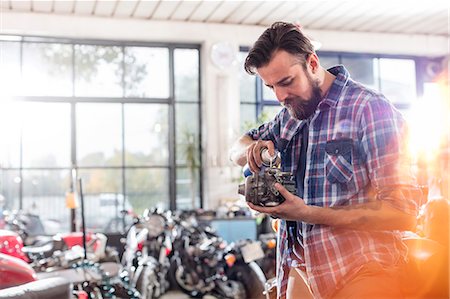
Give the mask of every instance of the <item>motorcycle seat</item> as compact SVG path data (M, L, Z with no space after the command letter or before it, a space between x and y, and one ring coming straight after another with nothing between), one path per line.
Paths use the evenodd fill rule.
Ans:
M65 279L59 277L55 277L31 282L21 285L0 290L0 299L31 299L35 298L58 299L70 299L72 292L72 285Z
M65 249L65 242L60 239L51 239L50 242L40 246L27 246L23 247L22 251L29 257L36 256L42 256L46 258L52 256L52 254L56 251Z
M72 269L67 269L59 270L48 272L43 272L37 273L38 279L45 279L52 278L61 277L74 284L74 285L82 283L84 281L88 280L92 282L96 281L97 282L101 281L102 278L100 273L94 268L74 268L76 269L70 268Z
M402 240L408 248L408 255L409 259L405 267L403 282L405 293L408 298L448 298L448 252L444 246L433 240L425 238L408 238Z
M64 269L50 272L41 272L36 274L39 279L46 279L52 277L62 277L74 284L79 284L86 280L87 276L91 281L102 281L102 273L96 269L96 267L90 267L86 268ZM104 272L103 274L109 278L118 277L120 272L122 268L121 264L116 263L112 262L106 262L99 265L99 269Z

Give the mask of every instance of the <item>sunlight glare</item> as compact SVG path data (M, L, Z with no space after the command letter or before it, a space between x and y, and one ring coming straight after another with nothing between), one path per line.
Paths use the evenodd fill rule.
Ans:
M449 114L448 107L445 99L441 93L438 84L426 84L424 95L424 97L416 102L416 104L412 107L410 116L408 120L411 128L411 133L409 147L410 151L416 159L420 157L428 161L435 159L438 153L444 137L448 136L448 120L447 118Z

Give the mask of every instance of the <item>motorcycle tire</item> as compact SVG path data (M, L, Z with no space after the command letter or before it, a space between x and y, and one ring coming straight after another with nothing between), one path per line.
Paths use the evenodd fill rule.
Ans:
M264 299L264 282L262 282L258 276L251 267L247 264L236 264L232 267L227 270L226 274L229 280L233 280L239 282L244 285L246 295L245 298L250 299Z
M146 265L140 274L136 282L136 288L141 295L141 299L152 299L160 297L161 293L159 287L159 283L157 280L157 274L154 268Z
M216 286L214 295L218 298L225 299L247 299L246 292L244 285L240 282L232 280L222 281L218 280L217 282L216 280Z
M189 277L187 277L183 270L183 267L179 267L176 263L172 263L169 269L168 276L172 289L177 289L188 295L193 298L202 298L208 292L203 292L195 287L197 286L189 285Z
M168 271L168 276L167 274L169 284L169 288L173 290L181 290L181 288L178 283L175 277L175 273L177 268L178 267L177 262L172 260Z

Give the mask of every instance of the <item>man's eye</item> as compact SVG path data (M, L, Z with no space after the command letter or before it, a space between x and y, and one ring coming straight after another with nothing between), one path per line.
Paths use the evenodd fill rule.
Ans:
M292 78L291 80L285 81L279 84L282 86L286 86L290 85L293 81Z

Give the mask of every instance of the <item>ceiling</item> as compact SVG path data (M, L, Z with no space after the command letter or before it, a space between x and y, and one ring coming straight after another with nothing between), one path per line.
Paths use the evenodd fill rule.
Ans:
M391 33L418 34L450 36L450 27L449 23L450 15L449 1L434 0L430 1L373 0L359 1L311 1L186 1L114 0L55 0L51 1L31 0L1 0L1 12L13 11L12 12L42 13L60 15L72 15L117 18L194 22L229 24L258 25L266 26L279 20L297 22L306 29L341 31Z

